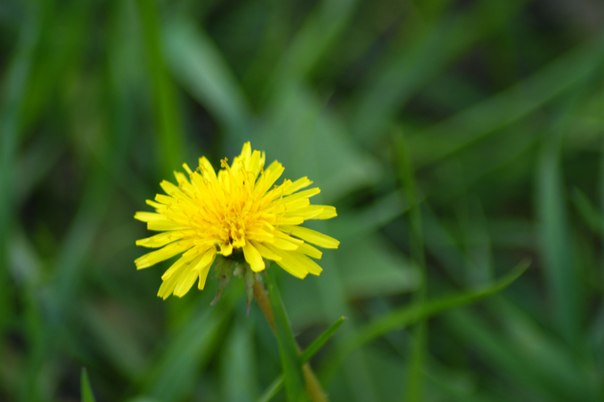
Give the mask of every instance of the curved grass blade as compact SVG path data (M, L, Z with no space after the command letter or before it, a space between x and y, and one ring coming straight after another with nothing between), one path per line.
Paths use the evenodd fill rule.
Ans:
M413 304L395 310L359 329L356 335L343 345L341 350L335 352L334 356L326 360L328 363L322 373L324 379L329 379L349 354L373 340L393 330L403 328L420 321L424 320L451 309L467 305L498 293L510 285L526 271L529 265L529 261L523 261L514 268L511 273L487 287L481 289L468 291L418 303Z
M590 230L591 230L596 234L602 236L604 235L604 217L585 193L578 188L575 188L572 194L571 199L572 202L579 215Z
M175 79L179 81L183 88L208 109L221 125L230 133L243 141L244 137L241 133L248 131L251 119L251 111L246 98L230 67L212 40L202 31L195 28L195 22L184 18L179 18L166 24L164 37L166 57L169 66Z
M402 133L398 133L394 138L397 152L398 168L403 190L407 196L410 205L409 216L410 246L411 256L418 267L419 279L419 285L414 297L415 303L421 306L425 301L427 294L427 278L424 249L424 240L422 228L421 213L418 201L414 169L409 154L408 145L403 137ZM406 376L405 401L423 401L423 373L424 361L426 357L427 324L421 319L414 328L410 349L409 365Z
M329 327L314 340L300 355L300 360L302 364L308 362L325 344L335 333L346 319L347 317L341 316ZM284 381L283 375L281 375L273 381L269 387L258 400L260 402L268 402L277 395L277 394L282 388Z
M257 368L257 359L254 352L253 342L252 338L253 332L250 327L251 322L235 322L226 338L225 344L220 355L220 369L221 395L220 400L226 402L252 402L258 394L257 376L251 375Z
M142 385L141 394L158 400L183 401L189 396L198 380L197 375L210 361L218 349L218 345L224 334L232 313L234 301L241 293L233 287L233 291L225 292L219 304L208 310L205 304L200 303L201 314L193 314L184 326L173 333L173 337L167 343L157 361L151 368Z
M0 336L2 336L12 314L10 309L12 297L12 288L9 284L8 270L3 267L8 267L10 234L14 223L13 211L14 205L14 169L17 148L22 129L21 122L26 103L27 87L35 57L35 49L40 40L43 22L47 13L48 6L43 2L31 7L28 19L20 25L19 38L16 44L13 58L6 67L0 89L0 237L0 271Z
M273 313L275 326L274 330L278 341L279 349L283 370L287 399L289 402L308 400L305 397L303 376L300 359L295 339L274 277L274 270L268 269L266 276L269 299Z
M156 148L161 168L164 173L171 173L173 169L179 166L182 159L183 141L183 130L175 95L174 87L167 70L162 50L161 29L156 2L147 0L137 1L143 33L143 39L151 81L157 141Z
M412 145L417 156L418 168L435 164L472 146L492 134L522 119L553 99L572 89L582 85L598 71L604 58L604 33L600 33L591 40L574 48L542 68L530 77L495 95L441 122L429 127L414 135Z
M577 344L580 338L581 316L582 305L579 277L575 269L575 258L565 196L566 190L563 179L562 153L562 144L564 131L559 131L553 135L549 135L543 142L536 178L536 200L540 246L540 250L544 263L543 273L548 292L553 304L553 316L560 332L570 344Z
M81 402L95 402L94 394L93 394L86 368L82 368L81 373Z

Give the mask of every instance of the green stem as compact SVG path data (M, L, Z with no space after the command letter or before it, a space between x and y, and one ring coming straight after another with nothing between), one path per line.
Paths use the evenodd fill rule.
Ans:
M262 282L256 279L253 284L254 297L267 322L276 336L278 336L275 320L275 315L266 290ZM305 388L308 396L312 402L327 402L328 400L326 395L322 387L309 363L304 363L302 366L302 371L305 384ZM301 350L298 344L295 344L298 355L300 355Z

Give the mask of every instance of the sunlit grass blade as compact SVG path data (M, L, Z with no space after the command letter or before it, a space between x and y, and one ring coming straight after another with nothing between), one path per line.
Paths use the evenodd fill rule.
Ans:
M348 239L354 239L374 232L408 211L409 207L398 189L377 199L363 208L356 209L354 214L346 214L345 216L333 221L330 225L343 243Z
M252 402L258 393L256 381L258 376L254 373L259 363L254 355L254 348L252 338L252 334L249 319L247 323L242 313L241 315L236 318L243 322L236 322L231 329L221 354L221 388L222 394L221 401L228 402Z
M80 306L82 330L88 332L87 341L88 344L94 344L96 351L104 356L105 360L112 363L112 369L115 375L120 375L125 378L134 379L138 378L142 372L144 372L148 363L146 351L141 349L137 339L133 336L129 336L129 327L124 323L116 323L115 314L108 313L103 309L95 305L89 304Z
M19 25L20 29L14 55L7 67L3 77L0 95L0 268L0 301L0 338L3 338L3 333L12 314L10 310L12 295L12 287L8 286L8 278L9 240L14 218L13 212L14 204L14 167L16 160L15 154L21 133L21 121L24 111L26 91L34 60L36 46L40 39L42 24L48 8L44 1L34 5L30 4L26 8L29 12L25 21Z
M600 34L590 41L575 48L550 63L525 80L517 83L508 89L467 109L456 115L417 133L413 138L411 143L418 156L417 161L423 166L430 165L470 147L487 136L527 116L541 106L579 84L583 84L599 67L604 57L604 34Z
M81 373L80 383L81 391L81 402L95 402L95 398L92 390L86 368L82 368Z
M583 349L588 345L577 345L570 349L557 334L538 324L531 315L509 298L499 298L488 306L494 315L498 316L503 323L503 327L508 329L505 338L498 343L505 350L513 350L518 362L527 361L522 371L526 376L532 376L531 384L537 385L541 384L542 389L547 390L553 395L558 395L567 399L574 399L586 401L592 401L601 400L596 395L601 382L589 374L593 372L591 353L586 349L588 356L582 356L575 351Z
M332 324L323 332L301 353L300 358L301 362L304 363L308 362L325 344L336 332L346 319L347 318L343 316L339 318Z
M410 325L430 318L445 311L470 304L498 293L510 285L522 275L529 266L529 262L522 262L508 274L494 283L481 289L469 291L409 305L394 310L358 329L357 333L346 342L341 349L337 351L328 359L322 378L328 378L334 374L349 353L393 330L404 328Z
M38 56L44 62L37 62L29 79L28 88L36 88L26 92L27 103L22 122L25 135L33 133L29 129L36 124L38 118L57 105L57 93L63 93L67 88L65 83L74 80L79 74L78 68L81 64L88 45L88 29L94 16L94 10L91 6L92 0L84 0L73 3L66 4L59 10L49 10L52 15L48 18L54 28L44 27L44 36L41 40ZM37 3L53 5L52 1L45 0ZM56 46L57 42L61 42L61 46ZM52 125L57 124L56 120Z
M410 246L410 253L414 263L418 266L419 282L414 298L414 303L420 306L425 302L427 295L427 278L424 248L424 241L420 208L415 181L415 175L409 150L401 132L394 136L395 144L395 149L398 166L399 179L402 183L402 189L410 205L409 216ZM407 370L404 400L414 402L423 400L423 368L426 352L427 324L420 320L414 329L410 347L410 354Z
M576 344L581 319L580 312L580 302L578 273L575 269L572 238L569 234L570 228L567 217L565 194L565 189L563 185L560 155L561 150L562 134L559 132L544 139L541 156L536 178L536 204L539 221L539 230L541 251L544 261L544 273L550 296L554 305L554 315L559 331L571 344Z
M486 35L502 27L525 4L525 0L497 3L486 1L474 2L469 10L464 10L458 15L449 14L426 24L416 24L408 35L401 35L402 40L395 44L368 81L362 85L353 101L354 110L351 114L355 136L365 143L378 140L380 137L375 133L384 132L396 114L412 96L418 92L460 54ZM446 34L449 40L442 40Z
M270 302L273 313L275 334L277 338L283 371L287 400L293 402L308 400L304 390L304 378L296 342L276 283L274 269L268 269L265 277L267 281L267 289Z
M167 24L165 28L166 57L174 76L193 97L207 108L219 122L232 136L239 137L242 142L248 134L251 117L247 100L244 94L219 50L205 33L195 28L194 22L184 18L179 18Z
M571 199L580 216L586 224L592 231L600 236L604 236L604 217L585 193L578 188L575 188L572 194L572 198Z
M206 303L200 303L200 305L183 326L174 332L173 336L162 349L158 360L151 366L142 386L142 394L161 400L180 401L186 398L199 380L196 374L209 362L211 358L220 349L216 346L222 339L227 324L231 316L234 299L242 293L228 291L222 297L219 302L210 309Z
M357 5L357 0L340 1L329 0L317 4L292 42L275 72L275 77L272 81L275 89L280 90L301 82L310 71L317 66L321 59L336 42L340 35L342 35Z
M341 317L315 339L300 355L300 361L302 364L308 362L325 344L335 333L346 319L345 317ZM275 379L259 399L258 402L268 402L274 398L281 389L285 380L282 374L276 379Z
M510 303L494 303L497 308L490 310L506 324L493 326L476 315L464 310L456 311L443 317L454 340L461 339L461 346L471 348L489 368L495 371L500 384L490 390L490 394L508 398L511 390L507 387L513 387L514 392L522 400L566 401L570 400L595 401L590 385L591 381L586 381L585 376L590 372L577 364L576 355L561 342L560 338L543 331L534 321L532 317L522 317ZM498 390L504 384L504 388Z
M157 2L153 0L138 0L137 3L139 11L143 34L143 39L151 83L153 106L153 115L155 119L156 149L163 175L168 175L181 164L183 148L183 129L176 100L175 89L166 68L162 49L161 34L161 29Z

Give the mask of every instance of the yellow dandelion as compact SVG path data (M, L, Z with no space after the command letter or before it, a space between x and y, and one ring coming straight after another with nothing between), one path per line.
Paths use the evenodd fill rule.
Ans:
M221 168L217 173L205 157L200 157L198 168L193 172L187 164L182 165L188 176L181 172L175 172L176 184L166 181L159 183L165 194L157 194L154 201L147 199L147 204L154 208L156 212L137 212L134 217L139 221L146 222L148 230L161 233L135 242L139 246L158 249L135 259L137 269L147 268L176 256L181 255L164 273L158 295L165 299L172 294L181 297L187 293L197 280L199 290L204 288L208 273L218 254L224 257L242 255L253 272L261 272L267 267L265 260L273 261L286 271L296 277L303 278L308 274L319 275L323 269L313 260L322 258L322 252L314 246L333 249L339 246L338 240L314 230L301 226L306 220L329 219L337 216L335 206L312 205L309 198L321 192L318 187L307 188L313 183L306 176L294 181L286 179L280 185L274 185L284 172L284 167L276 160L265 169L265 153L252 149L250 143L246 141L239 156L229 165L226 158L221 161Z

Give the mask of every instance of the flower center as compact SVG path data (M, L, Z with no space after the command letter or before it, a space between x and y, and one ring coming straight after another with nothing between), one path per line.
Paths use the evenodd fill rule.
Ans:
M229 208L229 213L225 215L223 223L223 238L225 243L229 243L235 248L241 248L245 246L246 238L245 239L246 231L246 220L241 211L238 211L233 208Z

